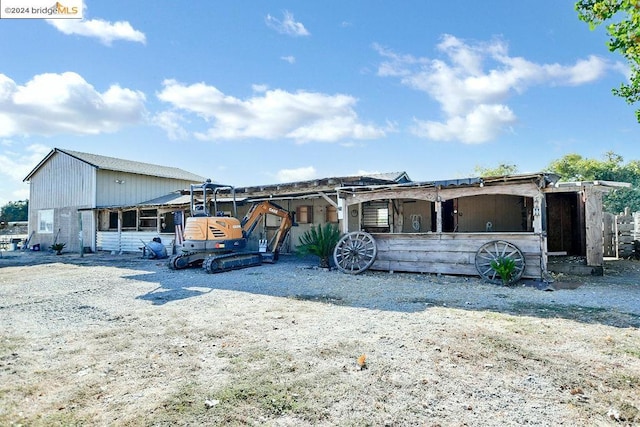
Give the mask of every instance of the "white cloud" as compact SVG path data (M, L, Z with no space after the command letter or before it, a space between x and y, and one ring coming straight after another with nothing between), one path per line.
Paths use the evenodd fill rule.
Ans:
M267 86L269 85L261 84L253 84L252 86L252 90L255 92L259 93L263 93L267 91L269 87Z
M169 138L173 140L179 140L188 139L189 133L180 123L185 121L184 117L177 113L172 111L166 111L157 114L153 119L153 121L156 125L165 130Z
M205 132L194 133L197 138L205 140L255 138L271 140L276 139L292 139L300 143L311 141L319 141L334 142L349 138L360 139L370 139L385 136L385 130L374 125L361 123L354 109L357 100L351 96L339 94L329 95L323 93L300 91L293 93L278 89L265 91L245 100L226 95L215 87L200 83L186 86L174 80L165 80L163 89L158 95L159 99L172 105L175 110L180 110L186 114L194 114L203 119L211 127Z
M50 148L40 144L35 144L28 146L23 150L13 147L14 144L3 141L2 145L3 149L0 152L0 206L4 205L10 201L24 200L29 198L29 189L28 185L21 183L27 174L50 152Z
M317 177L317 173L315 168L311 166L306 167L302 167L294 169L283 169L277 172L276 176L278 181L282 183L289 182L293 182L309 180L313 179Z
M449 141L458 140L464 143L472 144L481 143L491 140L498 136L503 129L513 123L516 119L515 114L507 107L503 105L492 105L482 104L464 116L452 116L444 123L432 121L425 121L415 120L416 124L412 130L412 133L417 136L439 141Z
M545 65L544 68L550 76L557 80L559 84L573 85L575 86L595 81L604 75L608 69L612 68L611 64L596 56L592 55L586 60L579 60L572 66L562 66L558 64Z
M296 58L294 56L288 55L290 56L283 56L279 59L281 59L284 61L290 63L288 64L293 64L296 62Z
M437 47L444 57L440 59L419 58L409 55L401 55L378 45L373 46L385 60L378 67L378 76L398 78L406 86L426 93L439 103L445 121L417 120L412 133L426 138L443 141L460 141L466 143L481 143L494 139L516 122L516 114L505 104L509 98L535 85L569 85L574 86L589 83L602 77L606 71L617 67L596 56L581 59L570 65L534 63L521 57L511 57L508 53L508 47L501 39L483 43L469 43L450 35L445 35Z
M67 35L78 35L98 39L105 45L110 46L114 41L121 40L141 43L146 44L146 37L144 33L133 28L129 22L124 21L120 21L113 23L99 19L87 20L58 19L54 20L46 20L52 25L61 32Z
M367 176L380 174L381 172L376 170L372 171L370 171L359 169L361 170L355 171L357 172L353 175L356 176Z
M271 28L279 32L279 33L291 36L308 36L310 35L309 31L305 28L303 24L295 21L293 14L287 11L283 11L283 20L281 21L274 17L269 14L265 19L266 24Z
M140 92L113 85L104 92L100 93L79 75L71 71L60 74L47 73L35 76L22 87L5 75L0 74L0 137L20 135L91 134L116 131L126 125L140 123L145 117L145 96Z
M15 181L22 181L33 168L40 161L50 152L50 148L41 144L34 144L29 146L22 152L17 151L11 147L0 154L0 170L4 176Z

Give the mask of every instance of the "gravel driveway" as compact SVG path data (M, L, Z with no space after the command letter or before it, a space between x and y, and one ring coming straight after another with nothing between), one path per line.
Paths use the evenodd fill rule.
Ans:
M0 424L53 425L171 425L176 424L247 425L631 425L640 422L640 262L622 260L607 262L604 278L558 276L552 286L528 281L509 288L483 283L479 278L417 274L370 272L355 276L315 268L315 260L282 255L278 263L208 276L200 269L171 271L164 262L142 259L137 255L9 253L0 258L0 323L2 327L0 354Z

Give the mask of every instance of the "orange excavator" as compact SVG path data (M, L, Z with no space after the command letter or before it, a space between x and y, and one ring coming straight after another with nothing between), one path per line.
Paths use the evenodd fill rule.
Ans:
M208 180L202 185L191 185L191 217L186 219L182 252L171 257L168 262L169 268L177 270L201 265L209 274L260 265L264 262L273 262L277 260L280 249L294 221L290 213L274 203L265 201L254 204L242 220L237 219L237 209L234 187L217 184ZM247 242L258 223L267 215L274 215L280 218L280 225L271 241L261 241L260 252L251 252L246 250ZM222 191L229 192L232 198L233 216L228 216L217 210L218 194ZM197 197L202 191L202 200L198 202Z

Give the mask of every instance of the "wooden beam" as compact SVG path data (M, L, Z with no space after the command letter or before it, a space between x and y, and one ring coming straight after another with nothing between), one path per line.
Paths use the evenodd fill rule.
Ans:
M542 192L535 183L521 183L519 184L506 184L463 187L448 187L444 188L428 187L399 187L387 189L366 191L342 192L344 198L349 200L350 203L389 199L411 199L424 200L435 202L439 197L443 200L448 200L463 197L485 195L512 195L528 197L535 197Z
M587 265L594 267L603 267L604 250L603 247L604 242L602 229L603 219L602 192L589 187L584 187L585 205L585 217L586 239L586 249Z
M320 195L323 198L331 205L337 208L338 209L340 208L338 204L323 192L321 191L320 191L316 194Z

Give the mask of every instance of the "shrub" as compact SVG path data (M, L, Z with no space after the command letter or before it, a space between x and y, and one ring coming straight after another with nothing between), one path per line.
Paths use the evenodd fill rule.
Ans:
M60 255L63 249L66 245L65 243L56 243L50 246L51 250L55 251L57 255Z
M500 277L502 281L503 285L509 285L511 282L513 274L515 267L515 261L508 257L498 257L496 260L492 260L490 264L493 269Z
M337 226L327 222L324 226L320 224L316 227L312 227L301 236L296 251L300 255L315 255L319 257L319 266L323 268L330 268L330 259L333 253L335 247L340 238L340 232Z

